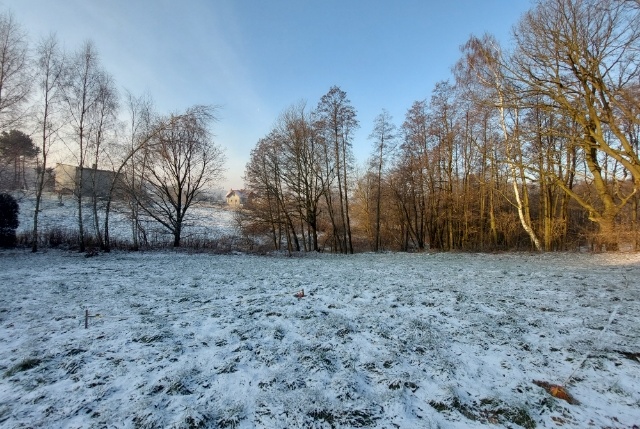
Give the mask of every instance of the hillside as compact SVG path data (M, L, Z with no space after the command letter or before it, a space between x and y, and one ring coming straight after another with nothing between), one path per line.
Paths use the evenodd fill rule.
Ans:
M199 203L189 208L183 237L187 239L193 239L197 238L210 239L236 234L233 216L233 211L221 204L207 204ZM43 197L39 219L40 231L60 230L65 231L77 231L77 201L71 196L64 196L60 199L56 194L50 193ZM110 216L110 235L114 240L131 241L131 230L130 221L127 216L128 210L119 203L114 202ZM35 199L29 195L19 196L20 212L20 224L17 233L31 233L33 226L33 213L35 205ZM171 241L170 236L162 226L151 218L145 218L143 224L149 238L155 242L162 241ZM90 234L94 234L94 224L92 211L87 198L83 208L83 220L86 231ZM102 227L104 212L100 207L98 216Z

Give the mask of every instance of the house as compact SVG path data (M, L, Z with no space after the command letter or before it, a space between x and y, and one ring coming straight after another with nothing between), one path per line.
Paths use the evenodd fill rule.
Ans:
M62 194L76 194L77 190L77 184L82 176L82 196L91 196L95 193L98 197L107 197L111 187L115 179L116 172L86 167L81 170L79 167L71 165L58 163L54 169L55 183L55 192Z
M242 207L247 203L248 194L245 189L239 190L235 190L231 189L226 195L226 200L228 205L232 207L238 207L236 208Z

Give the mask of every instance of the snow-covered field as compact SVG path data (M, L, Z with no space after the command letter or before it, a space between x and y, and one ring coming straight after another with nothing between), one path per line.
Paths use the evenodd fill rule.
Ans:
M88 258L76 253L53 251L35 254L17 250L0 252L0 426L10 428L45 427L92 428L302 427L469 428L498 424L507 427L631 428L640 423L640 254L409 254L309 255L301 257L190 254L168 252L114 253ZM578 404L554 397L539 385L563 383ZM91 316L88 329L83 328L85 307ZM299 300L292 295L302 288L306 295Z
M194 204L187 212L183 234L183 240L204 239L214 239L226 236L237 235L233 210L225 209L220 206L201 204ZM57 194L48 193L43 196L39 218L39 231L45 231L55 229L70 233L77 231L78 226L77 201L73 196L63 196L60 200ZM131 242L131 230L130 221L127 215L127 208L119 201L114 201L110 215L110 236L117 240ZM33 228L33 214L35 207L35 197L28 195L18 196L20 209L18 233L30 233ZM143 223L148 239L155 244L162 242L173 243L173 238L162 225L150 218L146 218ZM83 221L86 232L90 235L95 235L95 230L92 209L89 198L85 198L85 203L83 207ZM98 213L100 227L102 232L104 220L104 214L100 207Z

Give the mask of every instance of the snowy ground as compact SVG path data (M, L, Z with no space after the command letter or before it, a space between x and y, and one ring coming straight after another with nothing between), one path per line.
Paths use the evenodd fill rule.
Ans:
M10 428L43 427L97 428L296 427L472 428L495 424L507 427L629 428L640 424L640 255L636 254L361 254L353 256L313 255L292 258L159 252L143 253L114 253L87 258L80 254L56 251L35 254L21 251L0 251L0 426ZM572 375L566 388L579 404L557 399L532 381L562 384ZM84 329L84 309L97 316ZM292 295L302 288L307 296L298 300Z
M237 234L234 218L234 211L219 206L196 203L187 211L183 233L183 240L214 239ZM64 196L60 200L57 194L49 193L43 196L39 218L39 231L45 231L55 229L71 233L77 230L78 221L77 202L73 196ZM131 230L130 221L127 215L127 208L119 201L114 201L110 215L110 235L113 239L131 242ZM30 233L33 228L33 214L35 207L35 198L30 194L18 196L20 209L18 233ZM143 223L148 239L153 243L167 242L172 243L173 239L163 226L148 217ZM95 230L92 209L89 198L85 198L85 203L83 207L83 221L85 230L91 235L95 235ZM104 216L101 202L98 215L101 232L103 228Z

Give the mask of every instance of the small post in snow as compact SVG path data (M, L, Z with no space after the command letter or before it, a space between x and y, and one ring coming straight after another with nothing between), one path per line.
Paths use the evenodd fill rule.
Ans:
M85 309L85 329L88 329L88 325L89 313L88 309Z

